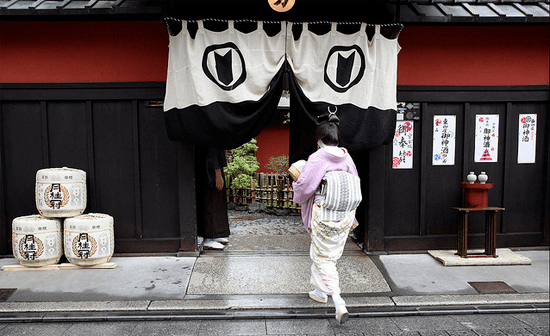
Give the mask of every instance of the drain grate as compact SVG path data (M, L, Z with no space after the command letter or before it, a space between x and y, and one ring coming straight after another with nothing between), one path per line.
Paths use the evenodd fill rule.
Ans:
M5 302L15 293L17 289L15 288L0 288L0 302Z
M490 294L511 293L516 293L518 292L504 282L500 281L496 281L492 282L468 282L478 293L483 294Z

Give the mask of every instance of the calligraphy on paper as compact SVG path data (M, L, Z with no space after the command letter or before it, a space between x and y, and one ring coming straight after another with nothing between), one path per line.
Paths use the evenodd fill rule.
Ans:
M518 144L518 163L535 163L536 157L536 144L537 122L537 114L520 114L519 117Z
M413 169L413 145L414 125L413 121L396 121L396 129L393 142L393 156L392 165L393 169Z
M475 141L474 160L475 162L486 163L497 162L498 160L499 125L499 115L495 114L489 114L485 115L476 115L475 128Z
M433 121L433 142L432 165L454 165L455 163L456 126L456 116L452 115L435 115Z

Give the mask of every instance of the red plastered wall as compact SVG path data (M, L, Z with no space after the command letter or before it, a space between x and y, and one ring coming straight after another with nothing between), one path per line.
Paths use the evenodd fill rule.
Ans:
M258 148L259 146L256 156L260 165L258 172L263 172L270 173L274 171L265 167L265 165L269 163L270 157L275 157L283 155L289 156L289 142L290 130L288 126L283 126L281 127L267 127L256 137Z
M168 51L168 35L163 21L96 22L22 22L0 21L0 83L121 82L165 81ZM404 28L399 39L402 49L399 55L398 85L532 85L549 84L549 26L470 27L466 26L409 26Z
M549 84L549 26L468 27L464 26L425 26L421 27L405 27L398 40L402 48L398 60L398 85L534 85Z
M0 21L0 83L118 82L165 81L168 51L168 35L163 21L86 22L22 22ZM398 85L532 85L549 84L549 27L543 26L469 27L465 26L412 26L404 28L399 39L402 49L399 55Z
M115 22L0 22L0 82L11 83L131 82L154 81L166 81L166 73L168 53L168 34L163 21Z

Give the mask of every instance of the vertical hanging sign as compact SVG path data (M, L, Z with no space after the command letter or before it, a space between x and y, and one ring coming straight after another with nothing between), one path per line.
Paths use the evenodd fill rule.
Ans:
M474 162L482 162L480 163L494 162L498 162L498 151L499 129L499 115L493 114L489 115L476 115L475 130L475 139Z
M413 167L413 121L397 121L395 134L393 142L393 156L392 165L393 169L412 169Z
M535 163L536 153L536 143L537 121L537 114L520 114L519 117L518 144L518 163Z
M433 134L433 146L432 165L454 165L455 163L456 120L456 116L452 115L434 115Z

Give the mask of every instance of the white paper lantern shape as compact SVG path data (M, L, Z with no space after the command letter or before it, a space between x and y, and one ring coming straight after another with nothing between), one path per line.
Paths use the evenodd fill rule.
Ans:
M108 215L97 213L91 213L65 219L64 224L64 247L65 255L69 262L81 266L90 266L108 262L114 253L114 218Z
M15 218L12 223L12 247L14 257L19 261L21 265L29 267L39 267L58 263L63 253L62 236L62 220L53 218L47 218L40 215L31 215Z
M36 183L35 194L36 206L40 214L46 217L70 217L82 214L86 207L87 201L86 178L86 172L81 170L64 167L62 168L54 168L38 170L36 176Z

